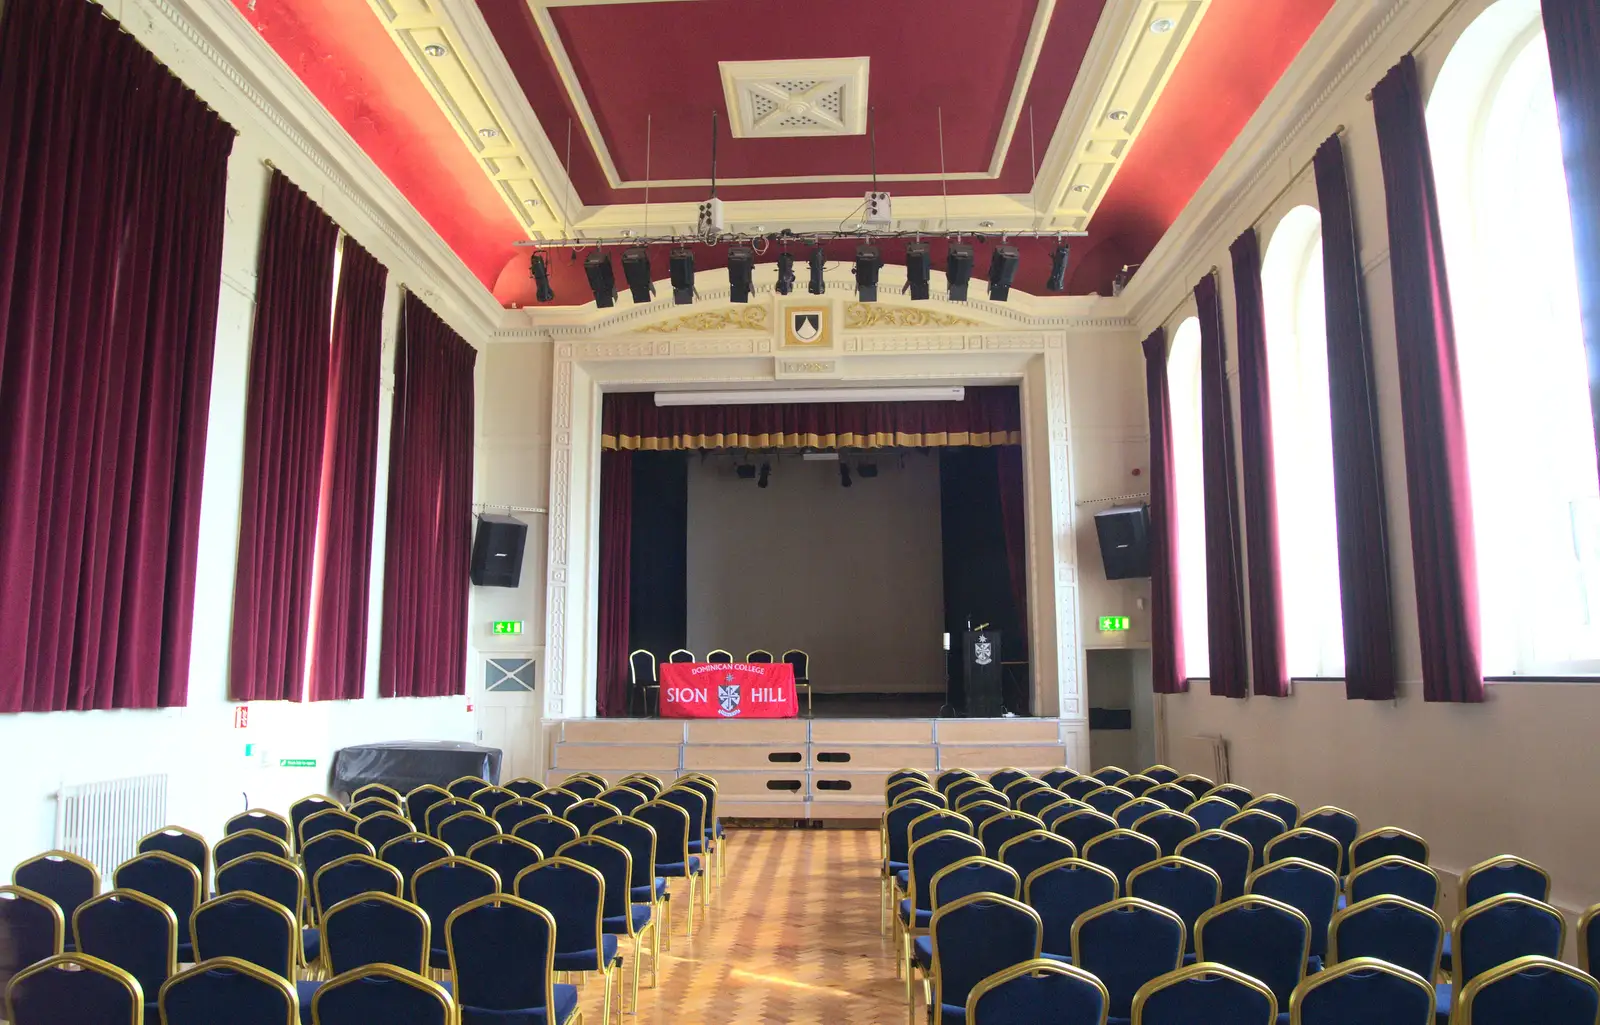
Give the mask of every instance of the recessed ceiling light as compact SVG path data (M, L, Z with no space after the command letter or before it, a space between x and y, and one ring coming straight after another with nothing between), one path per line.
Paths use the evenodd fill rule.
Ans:
M444 57L448 52L445 46L437 43L431 43L424 46L423 49L428 56L436 58Z
M1073 191L1077 193L1086 193L1090 191L1090 186L1086 184L1078 184L1073 187Z
M488 139L496 138L499 134L498 129L491 127L480 128L478 132L481 138Z
M1129 116L1129 112L1122 109L1111 110L1108 116L1111 120L1120 122L1126 120Z
M1150 29L1152 33L1159 34L1164 34L1170 32L1175 26L1175 22L1169 18L1159 18L1152 22Z
M991 220L983 220L978 223L979 228L992 228L995 226L995 222Z

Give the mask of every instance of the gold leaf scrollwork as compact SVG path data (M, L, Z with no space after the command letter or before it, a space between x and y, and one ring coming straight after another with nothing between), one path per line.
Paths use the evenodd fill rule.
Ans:
M769 329L768 312L766 307L753 305L714 311L699 312L646 325L638 329L636 333L676 333L682 331L764 331Z
M977 325L978 321L948 313L912 308L863 303L846 303L845 308L845 328L858 330L883 327L906 328L951 327Z

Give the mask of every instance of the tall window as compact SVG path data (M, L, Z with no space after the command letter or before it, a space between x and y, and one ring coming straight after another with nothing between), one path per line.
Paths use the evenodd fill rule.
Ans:
M1266 321L1276 481L1276 500L1288 668L1291 676L1340 677L1345 671L1338 569L1320 215L1316 209L1301 205L1284 216L1273 235L1262 268Z
M1452 49L1429 100L1428 115L1456 325L1477 548L1484 670L1488 675L1600 672L1600 499L1580 321L1571 222L1550 71L1538 0L1500 0L1477 18Z
M1183 623L1185 672L1188 677L1209 677L1208 620L1206 586L1205 522L1201 422L1200 352L1201 336L1198 318L1189 317L1174 331L1168 366L1172 422L1175 502L1178 526L1179 608Z

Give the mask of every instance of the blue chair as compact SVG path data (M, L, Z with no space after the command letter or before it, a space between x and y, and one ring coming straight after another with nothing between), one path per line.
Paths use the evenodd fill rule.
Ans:
M250 962L232 957L209 958L167 980L158 995L160 1025L216 1025L222 1021L232 1025L298 1025L301 1021L310 1022L310 1005L302 1006L295 986L285 979ZM308 992L314 994L317 984L312 983Z
M287 982L295 980L300 957L298 924L291 913L279 904L248 891L220 896L202 904L194 913L192 927L195 943L195 957L200 961L231 959L253 965Z
M1437 906L1440 886L1436 872L1429 866L1398 855L1381 858L1363 865L1350 874L1346 884L1347 903L1352 904L1380 895L1393 895L1400 896L1429 908Z
M1180 843L1177 850L1178 856L1185 857L1205 865L1217 873L1222 882L1222 901L1226 902L1243 895L1250 871L1253 854L1248 841L1238 835L1218 829L1204 831Z
M988 795L977 795L980 799L964 802L958 805L958 811L971 821L976 832L981 833L982 827L990 819L1011 813L1009 807L997 800L987 799Z
M545 785L535 780L525 777L520 777L504 783L504 789L508 790L522 798L533 798L546 789Z
M953 810L937 809L912 818L907 831L908 844L907 849L921 839L934 833L948 831L962 832L976 837L977 833L974 822L965 815Z
M1181 778L1181 773L1169 766L1159 763L1146 768L1142 774L1163 785L1174 782Z
M469 796L469 800L478 805L482 809L482 813L492 817L495 811L506 803L520 799L519 795L507 789L491 786L475 792Z
M1595 965L1591 959L1592 953L1600 944L1600 903L1586 909L1579 918L1577 939L1579 956L1579 966L1586 972L1593 975L1600 965Z
M1185 812L1196 800L1193 794L1178 783L1163 783L1147 791L1143 796L1149 799L1157 801L1173 811Z
M967 895L941 907L934 915L928 930L931 948L931 1008L938 1008L933 1020L941 1025L965 1022L968 998L976 985L997 972L1017 964L1039 959L1042 934L1041 918L1034 909L1014 899L990 892Z
M337 976L318 988L313 1003L313 1025L373 1025L380 1022L404 1023L408 1025L453 1025L457 1021L453 999L442 986L408 970L387 964L371 964Z
M1204 865L1183 857L1174 856L1163 858L1134 870L1129 876L1125 892L1129 895L1166 908L1178 915L1185 925L1186 943L1185 956L1194 953L1194 932L1199 916L1221 902L1221 881L1215 871Z
M64 953L66 941L65 919L59 906L50 898L23 887L4 886L0 888L0 936L6 937L5 953L0 962L0 973L7 975L12 971Z
M623 966L618 935L604 933L602 923L605 882L599 870L568 858L552 857L521 872L514 881L516 896L546 910L554 919L556 927L553 966L556 972L599 973L604 983L603 1025L609 1020L612 994Z
M1159 785L1158 781L1145 774L1140 773L1128 776L1117 783L1117 787L1131 794L1136 798L1142 797L1150 790Z
M1116 810L1134 799L1133 795L1113 785L1108 785L1084 795L1081 799L1095 810L1107 815L1113 815Z
M249 829L253 829L278 838L292 848L294 833L293 827L287 818L269 810L256 808L231 817L224 824L224 835L229 835Z
M943 807L946 803L945 798L927 781L916 779L903 779L885 786L885 805L891 807L905 800L911 799L919 795L924 795L924 799Z
M201 900L211 892L211 866L210 849L205 840L200 834L180 826L170 825L146 835L139 840L136 849L140 854L156 851L162 851L186 861L195 867L200 876Z
M564 818L554 815L541 815L518 824L512 834L527 841L545 852L554 851L582 835L578 827Z
M467 775L454 780L445 787L448 793L454 797L468 799L474 793L493 785L482 776Z
M1085 775L1076 777L1055 787L1072 798L1078 800L1083 800L1088 794L1100 789L1105 785L1099 780L1092 776Z
M373 797L387 800L399 807L404 807L404 797L396 788L380 782L371 782L358 787L349 794L351 804Z
M1015 870L993 859L981 855L962 859L938 870L931 879L927 888L930 907L935 915L939 908L963 897L978 893L992 893L1020 900L1022 882Z
M452 856L425 866L416 873L411 885L411 900L427 914L430 924L446 922L452 912L476 899L501 892L501 880L493 870L464 857ZM445 933L435 925L432 930L429 966L436 970L450 967Z
M1215 829L1221 829L1223 824L1241 811L1238 806L1221 797L1209 796L1196 800L1182 811L1194 819L1202 832Z
M457 814L468 811L481 813L481 808L466 798L453 798L441 800L429 806L423 819L418 823L426 834L437 838L440 825Z
M1043 822L1034 816L1017 811L1007 811L991 816L977 825L979 838L988 857L998 859L1000 850L1005 842L1029 832L1044 830Z
M1157 843L1163 857L1176 855L1179 844L1202 831L1196 821L1186 814L1163 807L1137 819L1131 827L1134 831L1149 837Z
M1137 822L1153 813L1171 811L1159 801L1139 797L1120 806L1111 814L1121 829L1133 829Z
M954 768L940 773L934 780L935 787L948 798L950 788L959 781L965 779L977 779L976 774L970 770L961 768Z
M1336 838L1307 827L1296 827L1270 840L1265 847L1265 859L1267 864L1289 858L1295 858L1319 865L1340 878L1343 857L1341 845Z
M1364 833L1352 842L1350 852L1351 871L1384 857L1396 855L1427 866L1430 862L1430 853L1428 843L1417 834L1395 827L1381 827Z
M412 881L418 871L430 864L451 856L452 852L448 846L435 838L419 833L410 833L386 843L379 851L379 859L397 869L402 877L402 897L410 894Z
M359 799L353 800L346 810L359 819L364 819L370 815L385 811L403 815L403 802L398 799L376 796L369 796Z
M1041 914L1045 931L1041 948L1048 956L1070 961L1072 945L1072 926L1080 915L1091 909L1115 900L1119 892L1118 879L1109 870L1079 858L1067 858L1037 869L1024 879L1023 900Z
M13 976L5 990L4 1011L10 1025L139 1025L145 1019L139 983L130 973L99 958L77 953L58 955L23 969Z
M669 904L666 879L656 873L656 834L651 826L631 816L618 816L595 825L591 831L592 835L613 841L628 851L631 866L629 883L630 899L635 903L649 904L652 908L652 919L658 923L659 934L664 947L669 946L670 922L665 916Z
M1180 968L1185 944L1185 928L1180 918L1170 910L1137 898L1124 897L1083 913L1072 926L1072 964L1097 976L1106 986L1109 996L1108 1022L1130 1023L1134 997L1147 982Z
M936 808L944 809L950 807L950 803L944 795L924 784L914 789L902 792L890 806L896 805L914 800L921 802Z
M1360 833L1359 819L1352 813L1336 806L1322 806L1303 814L1296 826L1314 829L1336 839L1341 847L1341 875L1348 875L1351 868L1350 848Z
M1125 893L1129 874L1139 867L1157 860L1161 857L1160 847L1155 841L1148 837L1130 830L1119 829L1098 837L1088 843L1083 849L1083 859L1107 868L1117 877L1120 889Z
M1045 824L1046 828L1054 831L1055 826L1060 820L1077 811L1094 811L1089 806L1078 800L1071 798L1062 798L1043 809L1038 816Z
M1196 925L1196 952L1198 960L1221 963L1238 970L1266 984L1281 1007L1288 1007L1294 990L1306 973L1309 955L1311 928L1306 916L1296 908L1267 896L1251 894L1224 903L1202 914Z
M463 1022L501 1022L523 1016L523 1020L563 1025L577 1014L578 995L576 986L554 983L557 922L546 909L506 893L476 899L453 912L445 926L455 997Z
M580 835L587 835L597 823L620 816L622 812L616 807L596 798L587 798L576 803L567 809L563 817L579 830Z
M328 808L309 815L301 821L298 828L299 850L303 853L308 842L314 838L330 832L344 832L353 835L360 822L360 818L340 808Z
M491 816L501 828L503 833L512 834L520 823L537 817L554 814L550 808L537 800L529 798L518 798L501 804Z
M1350 1025L1354 1023L1371 1023L1385 1025L1434 1025L1434 990L1425 978L1405 969L1378 959L1365 957L1347 960L1306 978L1295 988L1290 1000L1290 1020L1293 1025Z
M1279 1018L1278 1005L1273 993L1261 982L1226 965L1202 962L1158 977L1143 985L1135 996L1132 1007L1132 1025L1275 1025Z
M712 903L713 884L718 866L713 864L713 853L706 843L706 830L713 821L711 817L710 803L701 791L685 785L680 781L661 793L659 800L676 805L684 810L689 818L688 846L690 854L702 857L706 864L706 872L701 893L702 901L708 908Z
M467 857L494 870L501 880L503 889L510 893L510 883L515 880L520 872L544 859L543 852L533 844L516 836L498 835L484 839L468 850Z
M212 846L212 858L214 866L219 870L228 863L248 854L258 853L267 854L286 859L291 856L288 845L277 837L262 831L250 829L226 835Z
M637 808L652 798L639 789L623 784L612 788L602 793L598 799L617 808L620 814L630 817Z
M1307 918L1310 930L1310 970L1320 970L1327 953L1327 936L1339 893L1339 879L1333 872L1319 865L1297 858L1288 858L1267 865L1255 871L1247 880L1246 893L1270 897L1296 908Z
M463 811L451 816L438 825L438 838L449 847L454 854L464 855L478 842L503 833L497 821L477 811Z
M895 937L899 951L899 969L904 972L908 1008L914 1008L914 939L925 932L932 919L930 887L933 876L941 869L966 858L983 856L983 847L976 837L953 831L943 831L913 842L908 854L909 866L907 873L906 896L897 906Z
M168 905L144 893L130 890L113 890L85 902L74 915L73 930L77 952L115 966L135 979L145 1001L145 1016L153 1018L158 1012L156 1001L161 985L176 972L178 961L178 927L173 911Z
M1545 903L1517 894L1504 894L1485 900L1462 911L1451 925L1451 937L1455 953L1450 982L1438 986L1436 1010L1440 1019L1456 1021L1456 1000L1460 999L1468 985L1489 970L1523 957L1536 956L1559 959L1564 946L1565 920L1560 911Z
M582 800L595 798L606 789L607 785L603 778L586 774L577 774L562 781L561 788L577 796Z
M941 809L925 801L913 798L889 808L881 819L880 844L885 855L880 871L880 932L888 929L892 895L896 889L892 884L897 873L908 869L909 829L912 820Z
M1379 895L1348 906L1335 913L1329 929L1329 962L1336 963L1360 959L1376 959L1399 967L1427 979L1431 979L1438 964L1446 929L1442 920L1433 910L1399 896Z
M290 827L290 835L288 839L297 854L302 844L301 828L306 819L313 815L329 810L341 809L339 802L330 796L319 794L312 794L293 802L290 806L288 820Z
M299 919L306 909L308 888L301 868L286 859L266 854L249 854L217 867L216 876L218 895L240 892L254 893L280 904ZM306 965L315 962L320 955L320 932L305 928L302 932L302 949L301 964Z
M963 797L974 791L987 791L1000 792L978 777L963 777L952 781L949 786L941 788L947 800L953 805L959 805Z
M1494 896L1507 893L1515 893L1548 903L1552 880L1547 872L1531 862L1515 856L1501 855L1472 866L1462 876L1459 890L1462 910ZM1441 970L1448 972L1452 968L1453 952L1448 934L1440 961Z
M1210 796L1217 796L1234 804L1242 810L1247 804L1254 799L1254 795L1249 789L1237 784L1227 783L1214 786L1200 794L1199 797Z
M404 804L407 818L420 830L426 829L426 815L434 804L450 799L452 795L444 788L431 784L423 784L413 789L405 795Z
M432 933L431 921L423 910L410 902L381 893L366 893L327 908L322 925L324 959L330 975L341 975L369 965L388 963L422 975L427 971Z
M413 831L412 823L401 814L394 812L380 811L363 818L356 828L356 835L373 846L375 850L381 851L382 847L391 840L407 835Z
M1015 803L1015 807L1018 811L1038 817L1046 809L1057 803L1068 799L1064 793L1047 786L1031 790L1025 794L1021 795Z
M193 961L189 923L190 917L202 898L200 874L189 861L162 851L151 851L134 857L120 864L113 873L112 883L117 889L145 894L166 905L177 919L178 959L185 962Z
M1004 792L1008 786L1017 781L1032 778L1030 773L1024 770L1012 767L1006 767L995 771L988 776L988 784Z
M1288 828L1284 820L1273 814L1257 808L1247 808L1223 823L1222 830L1240 836L1250 844L1252 851L1251 869L1256 869L1265 864L1265 849L1268 842L1286 832Z
M1533 1022L1543 1025L1593 1025L1600 1020L1600 984L1590 975L1549 957L1526 956L1486 971L1473 980L1463 992L1460 1007L1462 1025L1510 1025Z
M1013 780L1000 788L1007 798L1012 807L1018 807L1020 801L1030 794L1039 791L1052 791L1051 787L1043 781L1034 777L1029 776Z
M1287 829L1298 825L1300 814L1298 806L1293 800L1278 794L1270 793L1256 796L1243 806L1241 810L1259 809L1275 816L1282 821Z
M651 828L656 835L656 875L669 880L676 878L685 879L687 888L686 935L692 935L693 921L696 904L695 891L698 882L709 884L704 872L702 859L689 853L689 839L693 821L681 806L657 800L641 805L633 817ZM664 905L668 920L666 924L670 925L671 902L669 897Z
M912 768L902 768L890 773L886 780L886 787L905 780L914 781L932 785L932 781L924 770Z
M1089 973L1059 961L1041 958L1008 967L982 980L973 987L967 1000L966 1019L976 1025L1036 1025L1044 1021L1082 1022L1086 1025L1104 1025L1110 996L1102 982Z
M314 882L321 869L335 862L354 855L362 855L376 859L376 852L371 845L354 834L340 830L331 831L308 837L303 846L301 860L307 880Z
M1036 870L1065 858L1075 857L1077 853L1070 841L1042 829L1037 829L1012 838L1001 845L998 860L1014 869L1023 881Z
M52 850L20 862L12 871L11 883L48 898L57 905L68 927L78 906L99 893L101 882L98 870L86 859L66 851Z
M638 1008L641 971L645 953L649 952L651 964L651 988L656 988L659 980L660 936L651 902L635 902L631 897L632 863L627 849L614 841L602 837L586 836L570 842L556 852L557 856L579 862L597 870L604 880L601 930L606 934L629 937L632 962L632 1004L636 1014Z
M1042 773L1040 778L1051 787L1059 789L1064 784L1080 776L1079 772L1067 767L1058 767Z
M405 883L399 870L393 866L367 855L355 854L338 859L322 867L312 882L313 904L318 922L327 909L347 899L367 892L380 892L403 898L405 894Z
M1098 837L1114 831L1118 828L1115 818L1091 808L1085 808L1068 814L1055 821L1051 828L1053 832L1071 841L1077 850L1083 851L1089 843Z
M1113 786L1130 775L1128 771L1117 766L1113 765L1104 767L1094 772L1090 775L1104 786Z

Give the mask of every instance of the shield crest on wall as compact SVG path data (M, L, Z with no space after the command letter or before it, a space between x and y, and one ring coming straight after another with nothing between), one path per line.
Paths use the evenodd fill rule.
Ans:
M793 314L792 330L795 338L802 343L811 343L818 339L821 333L821 314L813 312Z
M828 309L824 306L813 305L786 309L782 345L787 348L818 350L831 348L832 343Z
M741 690L737 684L724 684L718 686L719 712L723 717L732 717L740 714Z
M991 640L985 636L980 635L974 644L974 662L981 666L988 666L993 660L993 645Z

